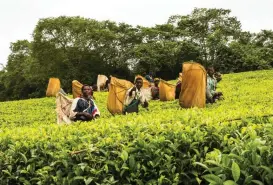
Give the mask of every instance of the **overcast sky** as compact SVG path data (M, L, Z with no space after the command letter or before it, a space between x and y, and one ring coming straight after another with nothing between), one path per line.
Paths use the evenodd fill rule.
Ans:
M82 16L87 18L91 18L99 20L104 20L109 19L118 22L125 22L132 25L152 26L156 24L161 24L166 22L169 16L177 14L184 15L189 14L195 7L202 8L223 8L232 10L232 15L237 17L241 21L243 30L254 32L258 32L262 29L273 29L273 0L95 0L12 0L0 0L0 63L6 64L8 56L10 52L9 47L11 42L15 42L20 39L31 39L31 34L34 29L37 22L40 18L62 16L60 15L73 16Z

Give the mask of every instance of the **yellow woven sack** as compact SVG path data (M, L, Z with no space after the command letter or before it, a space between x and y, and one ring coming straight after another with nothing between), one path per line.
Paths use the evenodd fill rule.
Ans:
M107 102L107 108L111 114L122 114L122 113L124 106L124 101L127 90L128 90L133 87L133 84L130 82L126 80L119 79L114 77L111 77L110 87L109 90Z
M72 83L72 90L73 98L75 98L80 97L82 92L81 93L81 89L83 85L84 84L82 84L78 81L77 80L73 80Z
M182 83L182 73L179 73L178 81L181 81Z
M169 83L161 79L159 85L159 97L161 101L168 101L175 100L175 85Z
M180 106L184 108L189 108L194 107L203 108L205 107L206 99L206 71L203 66L197 63L191 62L185 62L187 63L183 63L183 77L179 99Z
M57 78L50 78L49 81L46 93L46 96L56 96L57 94L60 90L60 85L61 87L60 80Z

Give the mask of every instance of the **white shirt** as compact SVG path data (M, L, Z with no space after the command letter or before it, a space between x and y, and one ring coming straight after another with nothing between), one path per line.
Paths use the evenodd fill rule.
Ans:
M129 96L129 94L133 87L127 91L125 96L124 105L127 106L135 99L140 100L140 103L143 105L146 100L146 98L143 92L142 93L142 89L138 90L136 87L136 91L134 91L132 92L132 96Z

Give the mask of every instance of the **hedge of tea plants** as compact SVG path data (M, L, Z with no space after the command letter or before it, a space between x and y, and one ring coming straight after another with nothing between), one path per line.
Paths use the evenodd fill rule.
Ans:
M0 184L95 184L222 184L227 185L240 184L273 184L273 90L273 70L260 71L225 75L219 85L218 90L223 92L225 99L214 104L210 104L204 109L181 109L177 101L166 102L154 101L150 102L148 110L141 108L139 114L112 116L106 109L107 92L95 93L96 102L101 112L101 119L89 122L77 122L70 125L56 125L55 98L47 98L5 102L0 102Z

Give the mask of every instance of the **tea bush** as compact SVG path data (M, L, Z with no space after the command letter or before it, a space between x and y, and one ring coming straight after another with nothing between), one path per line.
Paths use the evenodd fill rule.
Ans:
M272 116L273 112L273 70L259 71L224 75L222 80L219 84L219 91L223 92L225 99L214 104L210 104L204 109L181 109L177 100L169 102L151 101L148 110L141 108L138 114L112 116L106 109L107 92L95 93L96 102L101 112L101 119L89 122L77 122L70 125L56 125L55 98L47 98L5 102L0 102L0 184L112 184L222 184L226 185L239 184L270 184L273 180L273 120Z

